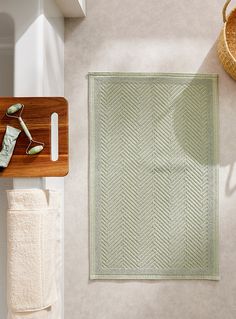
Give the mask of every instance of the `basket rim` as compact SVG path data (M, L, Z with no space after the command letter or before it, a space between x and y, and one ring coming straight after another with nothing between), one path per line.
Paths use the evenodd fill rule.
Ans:
M226 47L227 51L230 55L234 62L236 63L236 57L233 56L229 48L226 35L226 31L227 23L231 15L234 15L232 14L236 13L236 7L233 9L232 10L228 16L226 22L224 24L224 29L223 27L224 31L223 29L224 40Z

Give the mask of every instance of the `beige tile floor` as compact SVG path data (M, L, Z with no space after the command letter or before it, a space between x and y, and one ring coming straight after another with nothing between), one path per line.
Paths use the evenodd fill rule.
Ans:
M65 55L66 63L65 77L66 85L66 95L70 104L70 166L70 173L66 180L65 245L65 318L72 319L185 319L236 319L236 168L234 164L236 160L236 83L225 74L216 57L216 41L222 25L221 10L225 0L186 1L188 0L87 0L87 19L66 19L65 39L66 43ZM123 282L113 281L89 282L88 277L88 193L87 189L88 159L87 74L90 71L185 72L218 73L220 77L220 176L219 184L220 196L220 264L221 278L220 282L200 281L127 281Z

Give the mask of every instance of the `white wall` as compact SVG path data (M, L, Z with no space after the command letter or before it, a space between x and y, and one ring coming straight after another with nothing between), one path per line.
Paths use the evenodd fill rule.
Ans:
M11 16L5 13L0 12L0 96L12 96L14 92L14 22ZM0 182L0 319L5 319L7 314L6 297L6 282L7 266L6 264L7 246L6 217L7 203L6 193L5 190L13 187L13 179L1 179Z
M0 95L29 96L64 96L64 19L53 0L0 0L0 14L6 13L12 18L14 35L14 80L10 60L12 57L1 54L1 47L5 45L3 39L6 35L1 35L3 29L8 33L9 28L1 28L1 19L0 24L0 84L5 81L6 85L1 88ZM4 191L0 193L0 222L1 226L0 231L0 319L6 319L6 264L6 211L7 205ZM0 190L12 188L51 188L60 190L62 193L62 200L64 204L64 178L47 178L39 179L18 179L8 180L4 179L0 180ZM61 247L61 259L58 276L61 278L61 292L63 289L63 247ZM60 231L59 235L62 240L63 234L63 216L61 216ZM63 305L63 296L61 296L61 305ZM4 65L4 70L1 66Z
M64 96L64 19L59 10L57 6L53 0L43 0L43 34L42 32L43 39L43 43L42 47L43 49L42 84L42 95L47 96Z
M0 47L0 69L2 74L6 74L6 77L3 78L1 75L0 80L0 96L10 96L14 95L12 93L11 84L13 80L13 75L12 70L13 70L12 66L15 64L13 64L14 54L13 52L7 52L6 50L2 50Z
M65 17L71 17L76 18L81 17L85 17L86 13L86 0L55 0Z
M14 96L23 96L64 95L64 18L53 0L21 0L20 2L16 0L7 0L9 1L0 0L0 13L9 13L14 22L15 38L15 61Z
M12 96L14 88L14 22L10 15L0 12L0 71L1 69L0 78L0 96Z

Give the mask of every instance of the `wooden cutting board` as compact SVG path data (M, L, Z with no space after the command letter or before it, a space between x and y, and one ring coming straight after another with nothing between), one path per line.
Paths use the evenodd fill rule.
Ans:
M39 177L60 176L64 176L68 174L68 104L66 100L60 97L44 98L33 97L21 98L0 98L0 141L2 141L7 125L13 126L22 130L18 138L11 161L6 169L0 169L0 177ZM17 119L10 118L5 115L8 107L17 103L24 104L24 109L22 115L22 117L28 128L34 140L35 140L45 143L45 146L42 152L37 155L27 155L26 151L29 141L21 127ZM58 114L58 161L51 161L51 116L54 112Z

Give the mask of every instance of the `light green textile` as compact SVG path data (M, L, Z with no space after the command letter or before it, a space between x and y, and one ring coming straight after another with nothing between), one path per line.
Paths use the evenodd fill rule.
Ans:
M89 75L90 159L90 244L90 279L218 279L218 173L218 149L217 130L218 98L217 75L110 73L93 73Z
M8 165L10 161L13 154L16 143L18 137L21 132L22 131L18 129L7 125L5 134L2 142L2 148L0 152L0 168L6 168Z

